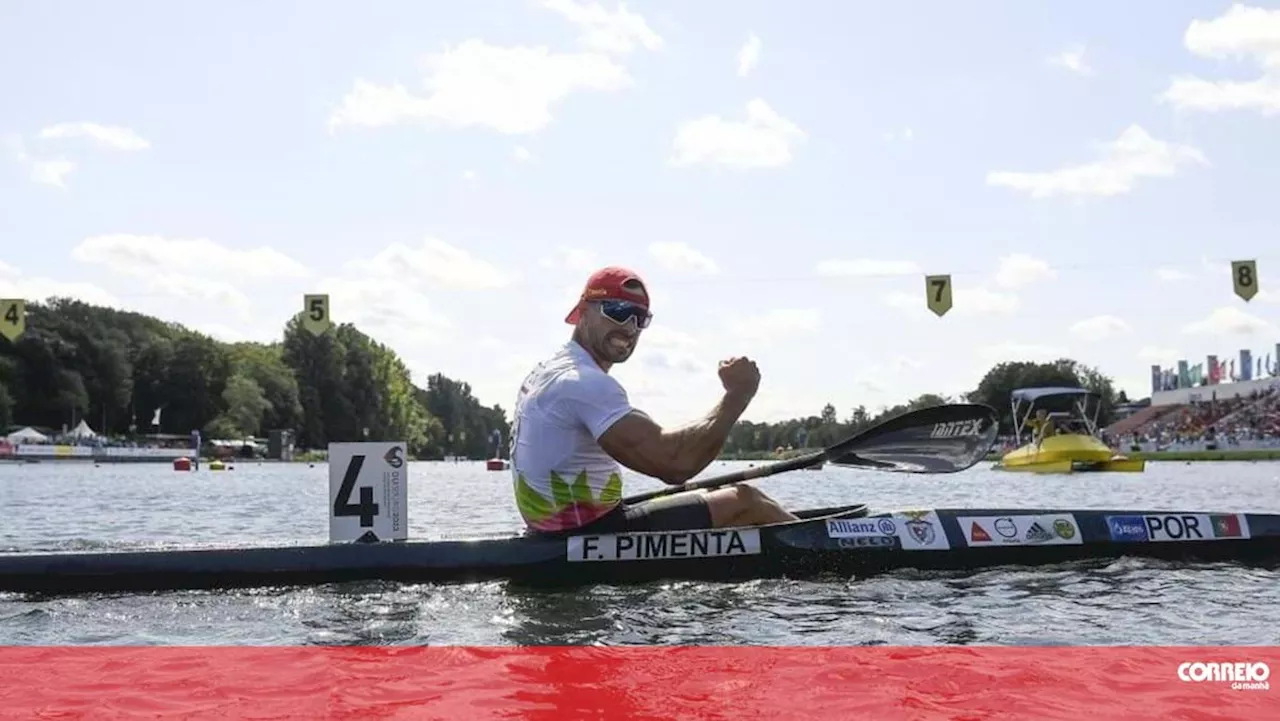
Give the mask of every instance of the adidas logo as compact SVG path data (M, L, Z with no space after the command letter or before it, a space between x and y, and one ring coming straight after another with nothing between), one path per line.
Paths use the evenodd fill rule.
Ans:
M1028 530L1025 536L1026 540L1030 541L1041 542L1053 540L1053 535L1037 522L1034 522Z

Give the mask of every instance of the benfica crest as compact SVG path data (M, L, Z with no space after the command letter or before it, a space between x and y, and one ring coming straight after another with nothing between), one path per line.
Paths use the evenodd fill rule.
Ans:
M933 523L924 519L929 513L929 511L904 511L902 514L912 519L904 523L912 537L920 543L924 545L931 545L936 537L936 533Z

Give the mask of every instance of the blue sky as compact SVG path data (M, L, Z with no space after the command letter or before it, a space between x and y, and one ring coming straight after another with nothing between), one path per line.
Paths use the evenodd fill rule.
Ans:
M651 283L656 319L632 362L616 370L637 403L672 424L700 415L718 398L717 359L747 354L761 363L763 386L746 418L769 420L864 404L873 409L926 392L963 393L996 361L1068 356L1099 367L1134 396L1147 395L1149 364L1275 349L1280 294L1269 289L1277 254L1274 189L1280 186L1280 5L1215 2L1092 2L635 2L624 5L563 0L436 2L110 3L67 6L0 1L0 297L70 294L154 314L229 339L272 339L308 292L330 293L335 320L350 320L398 351L418 376L437 371L471 382L483 402L510 405L524 372L567 337L563 317L589 271L601 264L632 264ZM1257 259L1264 292L1247 305L1232 294L1228 266L1232 259ZM951 273L956 307L941 319L924 309L925 273Z

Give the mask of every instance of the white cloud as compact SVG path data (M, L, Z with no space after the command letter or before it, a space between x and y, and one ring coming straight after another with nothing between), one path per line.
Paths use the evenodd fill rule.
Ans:
M155 235L109 234L87 237L71 250L71 257L76 261L107 266L117 272L141 276L170 275L177 271L232 274L237 277L274 278L296 278L308 276L309 272L302 264L272 248L264 246L251 249L231 248L204 238L190 239L171 239Z
M633 52L639 45L650 51L657 51L663 47L663 39L655 33L642 16L629 11L624 3L619 2L617 12L610 12L598 3L577 3L572 0L545 0L544 7L560 15L567 21L577 26L581 32L580 42L590 49L602 52L624 55Z
M1176 282L1189 279L1191 275L1177 268L1161 267L1155 270L1154 273L1160 281L1167 282Z
M1011 361L1049 362L1061 358L1067 355L1066 349L1058 346L1010 342L980 346L976 352L980 359L985 363L991 363Z
M747 77L754 69L758 63L761 50L761 42L759 38L755 33L751 33L746 41L737 54L738 74L741 77Z
M764 100L756 98L746 104L746 121L727 120L717 115L709 115L683 123L677 129L669 162L678 167L701 165L720 165L739 170L780 167L791 162L795 146L806 140L806 134L793 122L776 113Z
M473 38L439 53L429 54L424 60L426 96L416 95L400 84L381 85L359 78L329 120L330 129L346 126L382 127L407 122L419 122L429 127L457 129L483 127L506 135L533 134L545 128L552 120L552 107L577 92L615 92L630 87L634 82L625 68L600 53L558 53L543 47L498 47Z
M660 262L663 267L669 270L693 272L707 274L715 274L719 272L718 264L706 255L684 243L678 242L654 242L649 247L649 253Z
M533 158L531 152L526 148L522 146L517 146L513 152L513 156L517 161L524 162L531 162Z
M683 374L700 373L706 374L715 368L714 364L707 360L699 353L700 343L693 335L662 325L654 325L643 332L642 339L636 353L636 359L642 365L654 370L675 372Z
M900 130L888 132L884 134L884 139L887 141L892 141L901 140L905 142L909 142L913 140L914 136L914 130L910 127L905 127Z
M167 296L197 301L205 305L223 308L230 308L238 312L239 318L249 318L252 305L246 294L229 283L223 281L190 274L155 273L157 274L141 274L152 291Z
M1170 348L1150 346L1144 346L1138 351L1137 355L1139 359L1156 363L1172 362L1177 359L1184 357L1181 351Z
M691 334L676 330L666 326L654 325L644 331L645 344L666 349L687 350L693 349L699 345L697 338Z
M1175 77L1160 98L1180 109L1210 112L1233 110L1256 110L1268 116L1280 112L1280 11L1234 4L1224 13L1213 20L1192 20L1184 35L1184 44L1191 53L1205 58L1222 59L1251 58L1261 71L1261 76L1249 81L1213 81L1191 76Z
M332 318L335 323L351 322L367 334L395 347L407 345L432 345L448 341L453 327L452 321L438 311L426 296L410 287L385 282L382 278L349 279L345 278L327 278L319 285L330 297Z
M729 331L735 334L759 342L764 342L791 334L799 334L815 332L820 329L821 315L817 309L796 309L778 308L757 316L737 319L730 322Z
M66 178L77 169L76 162L64 158L46 159L33 158L26 150L22 138L15 135L5 137L4 144L13 154L16 160L21 164L27 166L30 178L33 182L62 188L66 188Z
M77 299L90 304L118 308L126 307L122 300L103 288L90 283L70 282L44 277L27 276L10 265L0 276L0 298L20 298L30 302L42 302L52 297L68 297Z
M1038 199L1059 196L1114 196L1131 192L1140 178L1171 178L1188 165L1207 165L1208 161L1200 150L1192 147L1156 140L1138 125L1130 125L1116 141L1104 145L1104 158L1098 161L1047 172L1028 172L994 171L987 174L988 185L1007 187Z
M962 286L953 291L953 302L957 311L988 315L992 314L1007 315L1014 313L1020 306L1017 296L992 290L981 286L970 288ZM919 300L923 305L923 297Z
M984 286L970 286L963 285L953 288L953 308L947 315L1011 315L1019 309L1020 303L1016 295L992 290ZM883 296L882 301L888 306L904 312L908 315L923 318L937 318L926 306L926 296L923 287L918 295L901 291L894 291Z
M1076 45L1048 58L1048 62L1054 66L1062 68L1079 75L1088 76L1093 74L1093 69L1084 61L1085 50L1084 46Z
M1182 332L1186 334L1221 335L1249 335L1275 332L1274 325L1264 320L1233 306L1221 306L1212 311L1207 317L1184 326Z
M1057 277L1057 273L1051 267L1047 261L1026 254L1017 253L1000 258L995 278L996 283L1000 286L1006 288L1016 288L1051 280Z
M1132 328L1123 319L1110 315L1100 315L1076 322L1069 329L1070 335L1087 342L1098 342L1112 338L1116 336L1132 332Z
M67 176L76 170L77 164L73 161L61 159L44 161L36 160L30 160L30 176L33 181L42 184L65 188Z
M467 170L463 172L462 176L465 181L472 182L477 179L477 172L474 170Z
M574 271L584 272L595 269L599 264L596 252L590 249L559 246L551 256L541 258L538 262L541 267L548 268L562 268Z
M394 243L367 260L350 261L347 265L349 269L363 273L372 273L385 277L406 277L414 279L429 279L445 287L469 290L481 290L501 288L513 283L517 276L500 268L494 264L474 256L468 252L435 238L428 237L415 249L401 243Z
M148 149L151 143L129 128L120 126L109 126L91 122L65 122L44 128L38 136L43 139L63 139L86 138L103 148L122 151L138 151Z
M914 261L902 260L888 260L861 258L848 260L838 259L831 259L818 262L816 266L816 271L819 275L830 276L848 276L855 277L907 275L921 273L921 269Z

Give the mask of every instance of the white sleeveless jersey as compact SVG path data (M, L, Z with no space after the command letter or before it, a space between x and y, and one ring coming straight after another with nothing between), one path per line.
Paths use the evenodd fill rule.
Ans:
M622 499L622 467L598 445L597 439L617 421L634 410L619 382L604 372L583 347L571 340L553 357L539 364L524 380L515 405L511 447L511 466L517 507L529 528L544 531L560 531L573 529L600 518L618 506Z

